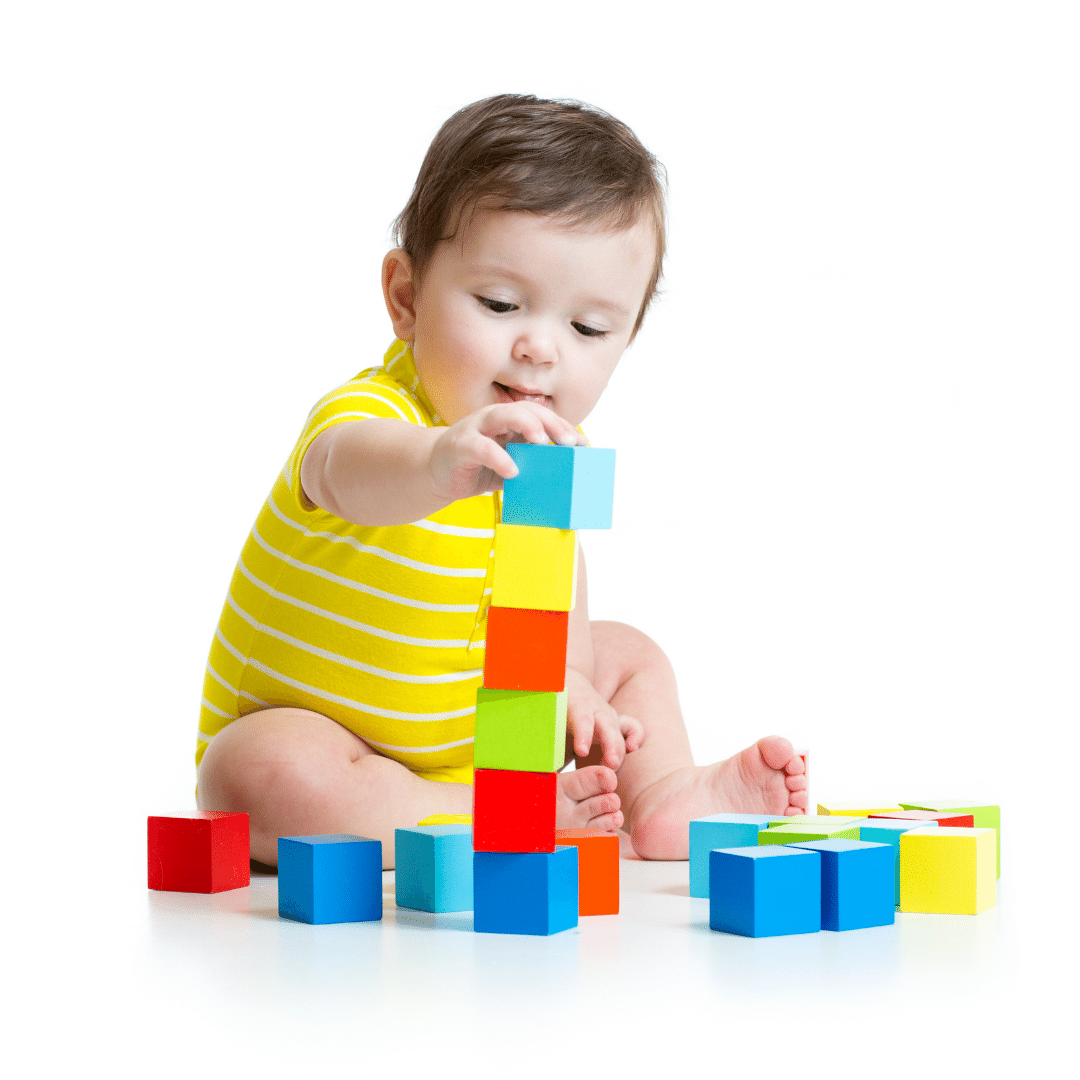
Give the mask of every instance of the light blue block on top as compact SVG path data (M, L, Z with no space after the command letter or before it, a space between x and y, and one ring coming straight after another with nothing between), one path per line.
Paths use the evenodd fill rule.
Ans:
M792 843L792 848L819 852L821 856L821 929L832 931L840 931L890 925L895 922L895 905L893 899L893 873L894 857L891 845L846 839L826 839Z
M473 910L473 863L472 826L465 824L446 824L395 829L395 900L398 907L438 913Z
M313 924L376 921L382 919L382 841L349 834L329 834L278 838L278 910L281 917Z
M889 844L893 848L894 886L894 906L898 906L900 901L900 884L899 849L900 837L903 833L928 828L938 828L937 822L931 822L912 820L905 821L896 819L868 819L867 823L859 826L859 840L868 842Z
M722 813L691 820L689 824L689 865L690 895L694 897L709 898L709 852L715 848L757 847L759 831L768 827L770 822L788 820L782 816L729 813Z
M506 449L520 470L517 476L503 482L502 523L574 530L611 528L614 484L615 450L601 448L509 443Z
M783 845L731 848L710 851L710 929L752 937L774 936L818 932L821 928L821 856L819 852Z

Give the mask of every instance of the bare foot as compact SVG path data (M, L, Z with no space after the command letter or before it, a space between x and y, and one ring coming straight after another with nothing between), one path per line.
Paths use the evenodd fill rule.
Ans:
M614 831L622 826L624 818L620 808L620 798L615 792L617 781L616 772L605 766L589 766L558 774L558 794L556 814L556 827L560 829L571 828L593 828Z
M789 816L805 813L807 794L803 763L787 740L776 736L768 736L727 760L705 766L689 766L678 769L651 785L639 794L630 810L632 843L639 856L647 859L680 860L689 858L689 820L725 811Z

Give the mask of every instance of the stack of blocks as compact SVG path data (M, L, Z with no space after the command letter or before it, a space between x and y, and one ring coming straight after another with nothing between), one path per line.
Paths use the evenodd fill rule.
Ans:
M484 932L548 935L577 926L579 911L579 858L584 880L586 859L595 853L608 867L614 850L617 912L617 837L555 835L557 771L563 767L566 750L566 707L565 674L568 621L575 599L578 529L611 527L615 451L550 445L510 444L506 447L520 472L504 484L501 522L496 525L492 590L487 629L483 686L478 690L474 741L473 886L474 930ZM611 906L609 894L593 906Z
M710 899L710 925L713 929L755 937L887 925L894 922L896 909L906 912L974 914L994 906L1000 813L997 806L929 800L922 806L909 803L818 804L818 814L784 818L739 814L720 814L690 822L690 894Z

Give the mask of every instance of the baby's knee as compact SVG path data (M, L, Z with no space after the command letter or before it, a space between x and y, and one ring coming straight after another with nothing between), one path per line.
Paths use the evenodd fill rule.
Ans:
M640 672L650 671L673 674L673 668L665 652L653 639L639 629L624 623L600 621L593 621L591 625L598 666L602 662L614 665L621 669L625 677Z

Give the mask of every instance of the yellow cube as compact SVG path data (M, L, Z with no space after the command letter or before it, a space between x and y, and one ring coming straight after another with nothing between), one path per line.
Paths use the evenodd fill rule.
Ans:
M859 817L866 817L872 814L890 812L899 812L903 809L897 804L891 804L887 801L874 802L865 800L856 802L835 802L830 800L827 804L823 803L817 803L817 815L853 815Z
M472 815L436 814L425 818L417 823L417 827L432 826L451 824L472 824Z
M495 529L494 558L491 603L492 607L519 608L549 611L569 611L573 608L576 590L577 538L575 531L533 526L497 524Z
M903 833L899 838L900 911L957 914L976 914L994 906L996 902L996 829L986 828L938 827Z

